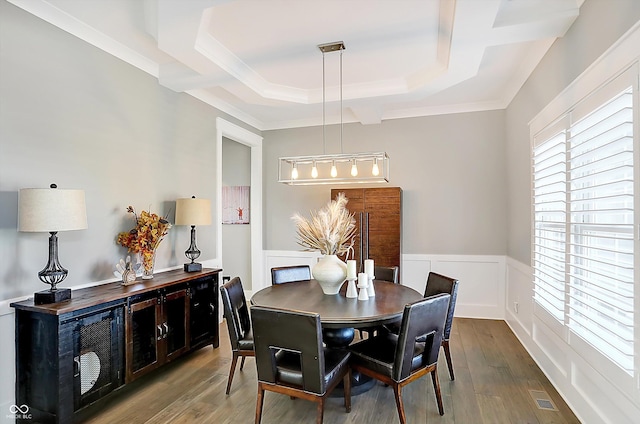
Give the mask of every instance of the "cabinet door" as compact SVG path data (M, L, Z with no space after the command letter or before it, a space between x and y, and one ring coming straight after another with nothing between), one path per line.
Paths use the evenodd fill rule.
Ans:
M204 278L191 283L190 292L190 318L191 348L199 347L212 342L217 348L218 319L217 321L217 298L218 294L217 287L217 276L209 278Z
M163 359L160 354L160 345L162 341L163 330L162 326L161 307L159 297L129 304L126 320L126 372L126 382L130 382L139 377L156 368L161 364Z
M364 199L364 210L368 217L368 257L375 260L376 265L383 266L400 266L401 242L401 192L399 188L373 188L365 190Z
M401 189L397 187L387 187L385 188L348 189L331 189L331 195L333 200L340 192L344 192L348 200L347 209L355 213L356 225L358 234L354 246L355 257L358 261L359 272L363 271L363 259L374 259L376 265L385 266L400 266L401 244Z
M166 348L166 360L170 360L185 352L189 347L189 326L190 322L189 315L189 299L186 288L180 290L171 292L163 296L162 300L163 316L164 320L161 324L162 330L162 338Z
M123 369L123 307L119 306L112 309L83 316L77 317L71 322L73 326L74 362L74 411L95 401L122 385L124 376Z

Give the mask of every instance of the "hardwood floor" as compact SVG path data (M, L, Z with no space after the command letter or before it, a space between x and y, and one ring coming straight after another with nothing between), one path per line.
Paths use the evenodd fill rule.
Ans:
M428 376L406 386L403 395L408 423L466 424L531 423L579 423L577 419L503 321L467 319L456 318L452 329L451 347L456 379L450 382L444 355L440 354L439 373L445 410L444 417L438 414L432 383ZM254 423L257 388L254 358L247 358L243 372L237 369L229 397L225 393L231 355L225 322L220 327L220 349L208 347L191 354L119 390L104 401L84 411L82 421L93 424L190 423ZM399 423L392 389L378 383L371 391L352 397L352 413L346 414L341 398L330 398L325 407L324 423ZM315 404L268 392L265 397L262 424L315 423ZM546 392L558 410L543 410L538 408L529 390Z

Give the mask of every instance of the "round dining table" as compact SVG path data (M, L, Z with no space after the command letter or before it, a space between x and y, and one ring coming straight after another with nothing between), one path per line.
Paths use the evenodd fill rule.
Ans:
M251 299L251 304L268 307L318 313L323 327L323 340L328 347L337 348L346 348L353 340L355 335L354 328L374 327L400 320L406 304L422 299L424 295L409 287L385 281L374 280L374 287L375 295L366 300L346 297L346 284L344 284L339 293L334 295L325 295L316 280L306 280L269 286L255 293ZM352 394L356 395L369 389L374 381L362 376L354 376L355 381L352 382Z
M422 299L422 294L409 287L384 281L374 280L374 286L375 296L365 300L346 297L346 283L337 295L325 295L316 280L305 280L296 282L273 285L256 292L251 299L251 303L255 305L319 313L323 329L358 328L375 326L397 321L402 315L406 304Z

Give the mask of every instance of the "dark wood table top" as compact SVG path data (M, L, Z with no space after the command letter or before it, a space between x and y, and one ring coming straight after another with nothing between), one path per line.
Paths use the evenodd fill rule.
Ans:
M219 273L222 269L209 269L203 268L202 271L189 273L179 269L154 274L154 279L144 280L138 278L134 284L125 286L117 282L109 283L82 289L73 289L71 299L63 302L39 305L35 305L33 299L11 303L10 306L18 309L54 315L61 315L97 305L160 289L172 285L185 282L211 274Z
M325 295L315 280L304 281L274 285L263 289L254 294L251 299L251 304L263 306L319 313L323 327L330 328L338 328L349 327L360 328L392 322L401 317L406 304L420 299L424 296L410 287L383 281L374 281L375 296L363 301L356 298L349 298L345 296L347 284L344 283L338 295Z

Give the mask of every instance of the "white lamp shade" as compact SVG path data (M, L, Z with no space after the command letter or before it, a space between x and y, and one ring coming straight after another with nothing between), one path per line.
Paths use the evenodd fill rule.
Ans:
M49 188L40 189L30 188L19 190L19 231L28 232L51 232L87 229L87 220L84 190Z
M212 221L211 214L211 203L209 199L191 198L182 198L176 200L176 210L175 225L193 225L197 226L204 225L211 225Z

